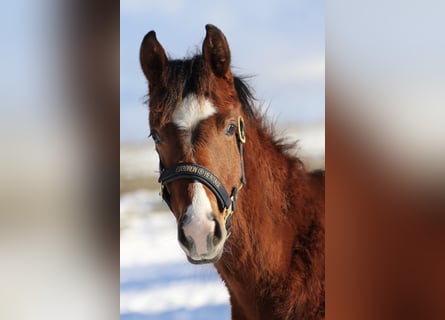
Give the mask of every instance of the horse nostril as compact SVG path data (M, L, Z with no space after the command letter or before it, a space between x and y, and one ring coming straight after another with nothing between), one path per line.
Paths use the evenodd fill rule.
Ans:
M178 225L179 224L182 228L183 227L190 223L191 221L191 216L187 215L188 214L184 214L180 217Z
M180 219L178 225L178 239L179 241L183 246L189 250L191 249L193 244L186 236L184 230L184 226L188 223L188 219L184 214Z
M213 245L216 245L221 241L222 237L222 231L219 223L217 219L213 218L214 223L215 221L215 226L213 238Z
M191 245L187 239L183 230L182 226L180 225L179 224L178 233L178 238L179 242L187 248L190 248Z

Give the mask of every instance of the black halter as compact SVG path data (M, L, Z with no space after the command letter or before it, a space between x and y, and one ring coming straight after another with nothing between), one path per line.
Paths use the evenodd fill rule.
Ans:
M228 235L230 235L231 223L230 223L234 210L235 212L238 192L246 182L245 179L245 175L243 153L243 146L246 140L245 131L245 126L242 117L239 117L238 122L237 143L240 154L240 158L242 174L240 180L240 185L233 187L230 197L222 182L208 169L200 165L192 163L182 163L167 169L163 168L162 163L160 166L161 173L158 182L161 183L161 189L160 194L171 210L172 210L170 198L171 198L169 193L165 186L167 183L181 179L190 179L201 182L209 188L217 198L219 208L224 214L225 225Z

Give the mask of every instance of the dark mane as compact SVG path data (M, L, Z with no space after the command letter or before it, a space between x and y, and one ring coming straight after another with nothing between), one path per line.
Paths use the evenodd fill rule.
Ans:
M234 75L234 85L236 90L244 112L249 119L254 120L259 120L261 117L258 111L255 107L256 100L253 95L250 88L243 78Z
M303 165L301 161L294 153L297 145L297 141L292 142L286 141L275 132L275 125L272 121L268 120L266 115L259 111L257 107L257 101L253 95L250 87L244 79L243 77L234 76L234 84L244 112L249 120L251 120L258 125L263 131L268 133L277 149L284 154Z

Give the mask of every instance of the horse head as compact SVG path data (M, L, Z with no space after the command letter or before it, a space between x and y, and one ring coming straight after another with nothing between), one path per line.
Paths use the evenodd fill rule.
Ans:
M154 31L149 32L143 39L140 50L140 61L142 69L149 83L149 120L150 130L160 161L160 173L161 193L176 218L178 226L178 239L190 262L195 263L207 263L217 261L222 255L225 242L230 234L232 214L235 208L238 193L244 182L243 145L245 141L244 120L245 115L238 95L237 80L232 74L230 66L230 50L224 34L215 26L207 25L201 54L188 59L176 60L168 58Z

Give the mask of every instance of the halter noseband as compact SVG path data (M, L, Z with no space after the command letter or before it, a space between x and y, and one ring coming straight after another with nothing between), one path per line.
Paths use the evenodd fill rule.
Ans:
M201 182L209 188L216 197L220 211L224 212L224 216L225 226L228 236L230 235L231 223L231 219L236 207L237 196L238 192L246 182L245 177L243 150L243 146L246 141L245 130L245 124L241 115L238 119L237 143L240 155L241 169L242 172L239 185L233 188L231 197L220 180L208 169L200 165L192 163L182 163L167 169L160 165L161 174L158 181L161 185L160 195L172 211L169 191L164 187L168 183L181 179L189 179Z

